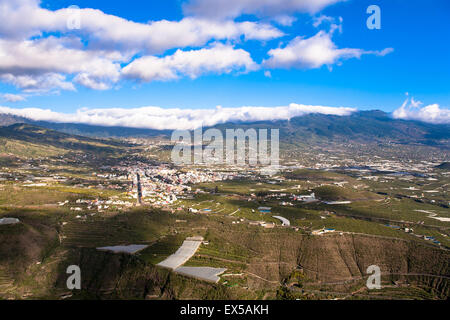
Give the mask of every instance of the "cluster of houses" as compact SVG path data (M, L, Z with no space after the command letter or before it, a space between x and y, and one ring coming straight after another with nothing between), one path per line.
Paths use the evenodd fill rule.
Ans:
M250 221L249 224L255 226L260 226L267 229L271 229L275 228L275 223L262 221Z
M101 212L104 210L112 208L120 210L125 208L129 208L133 206L133 203L129 201L125 201L121 200L116 197L106 200L97 199L93 200L87 199L79 199L74 202L78 205L83 205L81 206L70 207L70 211L76 211L80 212L86 210L95 210ZM64 206L70 203L67 199L66 201L62 202L58 202L58 206Z
M312 202L319 201L316 198L315 193L313 193L309 195L293 195L292 197L294 201L308 202Z
M335 229L327 228L321 228L323 229L314 230L310 233L313 235L323 235L323 234L336 232L336 230Z
M127 168L129 176L132 182L130 193L135 199L137 195L138 184L140 184L142 195L145 202L149 202L156 206L164 206L172 204L177 201L180 196L193 193L190 185L194 184L212 182L234 179L235 174L226 172L220 172L209 170L184 170L182 171L164 166L148 166L146 167L137 167ZM138 174L140 178L138 183L137 179Z
M441 242L437 240L434 236L430 236L415 234L413 229L408 227L402 227L395 225L386 224L385 226L390 228L398 230L402 230L407 233L409 233L419 238L422 238L427 241L430 241L435 244L440 245L441 245Z

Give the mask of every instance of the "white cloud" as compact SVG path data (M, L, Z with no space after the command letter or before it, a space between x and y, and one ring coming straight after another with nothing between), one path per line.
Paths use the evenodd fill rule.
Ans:
M65 44L68 40L64 38L59 39L51 37L43 39L21 41L0 39L0 79L13 84L17 87L28 91L37 90L42 91L55 89L74 90L73 84L65 80L66 75L79 75L76 79L85 86L96 88L91 82L96 82L100 88L100 83L117 82L120 76L120 61L127 59L119 52L89 51L73 48L67 48ZM87 79L91 80L90 84Z
M198 50L183 51L177 50L173 55L160 58L152 56L148 56L137 59L122 69L122 73L127 77L134 78L146 81L161 80L170 80L179 78L183 76L187 76L191 78L196 78L203 74L213 73L218 74L229 73L233 71L241 71L246 72L258 69L257 65L252 59L249 53L241 49L235 49L231 46L218 43L209 48L205 48Z
M297 20L295 17L287 15L281 15L273 18L273 20L277 23L282 26L292 26L293 23Z
M2 95L1 95L4 100L10 102L16 102L25 101L26 99L23 95L13 94L7 93Z
M220 18L233 17L231 18L237 17L243 14L252 14L269 16L278 16L284 14L299 12L303 12L314 13L319 11L328 6L344 0L190 0L184 7L184 11L188 14L202 16Z
M331 23L335 21L336 20L332 17L324 15L320 15L318 16L313 18L313 26L317 28L318 27L323 23L326 22Z
M433 104L422 107L419 107L423 104L419 101L415 101L414 98L408 99L407 98L401 107L393 112L393 117L397 119L415 120L437 124L450 124L450 109L446 108L442 108L437 104Z
M121 80L122 75L147 81L176 79L184 76L195 78L204 74L221 74L236 71L248 72L259 68L247 51L233 48L239 41L252 39L264 41L284 36L282 31L268 23L248 21L238 22L231 19L243 14L270 15L269 21L277 21L278 25L290 26L295 19L292 14L298 12L314 13L341 0L191 0L185 7L185 11L195 15L176 21L163 20L139 23L93 9L62 9L54 11L42 8L40 0L0 0L0 77L0 81L7 82L27 92L40 92L56 90L75 90L77 84L96 90L108 90ZM328 34L322 31L310 38L296 37L284 48L273 49L268 52L270 58L264 62L264 66L270 68L316 68L337 63L341 60L368 54L386 55L391 49L380 51L365 51L361 49L337 48L330 36L341 25L332 23ZM68 28L74 19L79 21L79 29ZM319 24L330 17L319 16L314 24ZM167 50L178 49L174 54L164 56ZM222 19L215 19L217 11Z
M99 51L86 51L74 48L67 48L64 43L66 39L60 39L51 37L45 39L20 41L0 39L0 51L2 55L0 62L0 72L5 73L22 74L28 74L48 72L76 73L81 71L86 72L99 77L106 76L119 76L119 63L114 63L114 59L120 61L126 58L116 51L114 56L111 52Z
M4 82L12 84L20 89L24 92L31 93L38 93L52 91L66 90L75 91L75 87L71 82L67 81L65 76L60 74L54 73L47 73L40 75L21 75L17 76L8 73L0 75L0 80Z
M88 73L79 73L74 79L74 81L88 88L96 90L107 90L111 88L111 82L109 79L105 79L104 81L97 79L93 77Z
M94 40L93 43L103 47L119 46L124 49L139 51L143 50L148 53L162 53L169 49L175 48L194 47L202 46L212 39L219 40L234 40L239 39L242 35L247 40L268 40L279 37L283 35L281 31L267 24L262 24L254 22L215 21L205 19L189 18L185 18L179 21L172 21L164 20L152 22L148 24L140 24L128 21L115 17L104 18L99 20L95 17L91 17L87 12L85 17L82 18L83 25L81 31L88 31ZM97 22L105 20L105 22L100 24Z
M179 21L173 21L163 20L146 23L138 23L116 16L106 14L99 10L93 9L72 9L66 8L55 11L40 8L38 0L21 0L17 1L5 0L0 0L0 35L7 38L18 38L22 39L40 35L44 32L59 32L67 34L89 37L91 45L104 48L119 48L123 50L139 51L144 50L151 54L160 53L172 48L202 46L211 39L222 40L237 39L242 36L248 39L267 40L279 37L284 33L270 25L253 22L216 21L207 19L185 18ZM79 19L80 29L69 29L67 23L75 19Z
M287 120L295 117L313 113L327 114L344 116L353 113L357 109L342 107L312 106L292 103L288 106L270 107L254 107L248 106L236 108L196 109L167 109L159 107L146 107L130 109L113 108L111 109L79 109L75 114L69 114L56 112L46 109L33 108L17 109L6 107L0 107L0 112L25 117L39 121L65 122L109 126L120 126L140 128L177 130L175 129L193 129L202 126L212 126L216 124L234 121L242 121L246 122L270 120Z
M71 9L67 8L54 11L41 8L39 0L0 0L0 80L13 84L27 91L64 90L75 90L74 85L67 78L76 83L95 90L107 90L120 80L121 66L130 62L134 56L144 56L161 53L174 48L201 47L213 40L225 40L229 42L236 42L245 39L268 40L282 36L282 32L269 24L255 22L215 21L210 19L190 17L177 21L162 20L146 23L137 23L93 9ZM157 76L166 79L175 78L183 74L193 77L205 72L228 72L235 67L228 60L240 55L244 62L243 69L250 70L254 67L252 59L245 56L245 51L239 50L229 51L230 56L222 56L225 62L214 60L217 66L208 65L208 61L200 62L193 56L210 58L209 51L199 50L195 53L178 51L174 56L161 58L147 57L134 61L127 70L133 69L135 65L144 64L153 70L159 67L169 69L157 71ZM80 29L70 29L70 22L77 18ZM44 32L56 35L47 37ZM183 65L183 59L191 60ZM240 67L239 61L233 61Z
M331 38L333 30L329 32L320 31L315 35L309 38L297 37L292 40L283 48L271 49L268 53L270 58L263 63L266 67L275 68L293 68L310 69L319 68L325 65L330 67L344 59L355 58L359 58L364 54L373 54L383 56L393 51L392 47L379 51L366 51L361 49L349 48L338 48Z

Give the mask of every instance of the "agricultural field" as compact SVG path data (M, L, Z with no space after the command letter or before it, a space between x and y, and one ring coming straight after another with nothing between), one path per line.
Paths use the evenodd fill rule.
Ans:
M27 147L30 153L26 154L10 147L15 141L9 141L0 158L0 218L16 218L20 223L0 225L0 298L9 299L116 299L186 299L446 299L449 294L449 225L448 188L450 177L445 168L431 168L425 174L333 167L325 169L287 167L273 176L265 176L254 170L197 166L179 168L159 159L169 152L164 142L150 141L144 142L88 139L63 135L45 143L50 149L37 147L38 153ZM185 240L191 237L201 237L201 246L183 266L225 269L217 283L211 283L162 268L157 264L176 252ZM80 292L71 292L65 287L66 267L74 264L80 266L86 279ZM376 263L383 271L383 290L372 292L365 289L366 267ZM102 252L97 247L144 245L143 249L134 254ZM40 130L25 127L16 129L37 144ZM285 226L277 216L287 219L289 224ZM142 196L139 200L139 182Z

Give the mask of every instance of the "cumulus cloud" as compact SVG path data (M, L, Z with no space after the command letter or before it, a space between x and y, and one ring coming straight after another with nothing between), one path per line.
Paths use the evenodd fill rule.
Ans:
M433 104L422 107L421 108L422 102L414 100L414 98L408 99L407 98L401 107L393 112L393 117L397 119L415 120L437 124L450 124L450 109L446 108L442 108L437 104Z
M0 39L0 53L2 57L0 60L0 72L18 74L22 73L27 74L31 74L47 72L52 72L75 73L80 71L87 72L96 76L118 76L119 64L112 61L115 59L120 61L126 59L119 52L115 52L115 55L110 52L98 51L88 51L72 48L67 48L64 43L64 39L51 37L46 39L21 41L7 40Z
M233 19L243 14L267 15L271 18L264 20L283 26L290 26L295 20L293 14L299 12L315 13L341 0L190 0L184 8L185 12L192 15L177 21L162 20L139 23L93 9L66 8L52 11L41 7L41 0L0 0L0 80L14 85L25 92L38 92L68 90L76 90L75 84L96 90L109 90L125 77L147 81L176 79L184 76L195 78L204 74L220 74L234 72L247 72L259 69L257 64L246 51L234 47L243 40L271 40L285 35L281 30L268 23L249 21L237 21ZM389 53L390 48L379 52L348 48L338 49L331 39L331 34L341 26L331 22L329 33L321 32L310 38L296 37L284 48L273 49L268 52L270 58L263 63L266 68L317 68L323 65L329 66L342 60L368 54L383 55ZM318 26L331 18L319 15L313 23Z
M320 15L313 18L313 26L317 28L318 27L323 23L327 22L330 23L334 22L335 20L334 18L329 16L324 15Z
M42 91L54 89L74 90L73 84L65 80L67 75L78 75L77 80L82 84L95 89L94 82L99 86L117 82L120 76L120 62L128 59L119 52L91 51L66 47L67 39L50 37L43 39L21 41L0 39L0 79L26 91Z
M145 81L162 80L169 80L176 79L183 76L187 76L193 79L203 74L213 73L217 74L228 73L232 71L241 71L246 72L254 70L258 68L257 64L252 59L249 53L241 49L235 49L231 46L218 43L209 48L187 51L177 50L173 55L162 57L148 56L136 59L130 64L123 68L122 72L125 76Z
M184 53L180 50L174 55L163 59L149 56L162 53L174 48L201 47L213 40L218 41L238 41L242 39L269 40L284 35L281 31L269 24L249 21L237 22L230 20L217 21L205 18L188 17L177 21L160 20L147 23L138 23L94 9L79 9L67 8L54 11L41 8L39 0L0 0L0 80L13 84L26 91L65 90L75 90L74 83L96 90L107 90L120 80L122 66L130 63L135 56L144 56L131 64L125 73L135 69L135 65L144 65L153 70L167 66L167 70L158 70L159 74L173 74L172 78L185 73L194 78L204 67L206 71L225 72L235 68L226 61L240 54L244 59L244 66L247 71L255 67L242 50L229 51L232 55L222 63L216 59L217 69L206 61L196 68L194 55L209 57L206 51ZM191 60L184 64L183 58ZM182 63L180 67L172 63Z
M70 81L66 81L66 77L64 75L55 73L47 73L40 75L19 75L17 76L9 73L0 75L0 80L4 82L9 83L19 88L24 92L31 93L40 93L52 91L57 92L60 90L66 90L75 91L75 87Z
M292 26L293 23L297 20L295 17L287 15L281 15L273 18L273 20L277 23L282 26Z
M66 123L80 123L107 126L121 126L137 128L144 128L164 130L189 129L193 129L203 126L211 126L221 123L241 121L245 122L271 120L287 120L295 117L313 113L327 114L343 116L348 115L356 111L356 109L344 107L337 107L317 106L297 104L292 103L288 106L270 107L254 107L248 106L236 108L226 108L218 107L215 109L167 109L159 107L146 107L130 109L115 108L109 109L80 109L75 113L71 114L55 112L51 110L35 108L17 109L6 107L0 107L0 112L25 117L39 121L48 121Z
M79 73L79 74L75 76L74 81L84 86L85 87L96 90L107 90L111 88L111 83L117 81L116 79L112 81L110 79L104 78L103 79L105 80L99 80L98 78L94 77L88 73Z
M334 64L339 63L342 59L359 58L364 54L373 54L383 56L393 51L393 48L387 48L381 51L366 51L361 49L351 48L338 48L331 38L334 30L330 32L320 31L315 35L309 38L297 37L292 40L283 48L271 49L267 54L271 57L263 63L266 67L273 68L293 68L310 69L319 68L325 65L330 67Z
M243 35L246 39L267 40L284 35L281 31L270 25L252 22L216 21L208 19L186 18L179 21L173 21L163 20L146 23L139 23L116 16L107 14L95 9L74 9L68 8L52 11L40 7L38 0L0 0L0 21L0 36L7 38L25 38L42 35L42 32L60 32L64 34L81 35L89 38L90 43L97 46L139 51L145 49L149 54L161 53L169 49L191 46L202 46L211 39L222 40L237 39ZM72 28L70 22L76 20L73 24L79 28Z
M8 93L0 95L5 101L12 102L16 102L25 101L26 99L23 95L13 94Z
M244 14L252 14L270 16L278 16L284 14L289 14L297 12L303 12L314 13L319 11L328 6L345 0L190 0L184 7L184 12L191 15L221 18L231 17L234 18Z

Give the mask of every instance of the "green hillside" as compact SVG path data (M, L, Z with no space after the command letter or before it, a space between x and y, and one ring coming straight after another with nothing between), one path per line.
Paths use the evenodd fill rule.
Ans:
M0 140L0 155L12 155L20 157L49 157L63 155L68 151L60 148L27 142L14 139L5 138L1 137Z
M71 152L94 152L98 154L114 154L119 152L122 148L127 146L126 144L111 140L102 140L73 135L68 134L37 126L26 124L16 124L9 126L0 128L0 153L4 155L11 155L21 157L49 157L62 155Z

